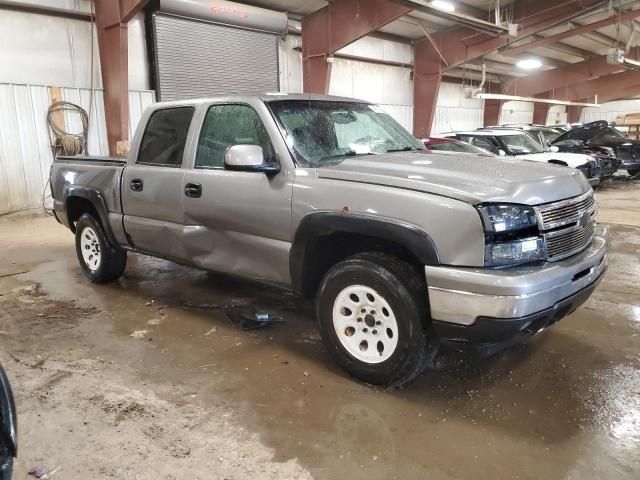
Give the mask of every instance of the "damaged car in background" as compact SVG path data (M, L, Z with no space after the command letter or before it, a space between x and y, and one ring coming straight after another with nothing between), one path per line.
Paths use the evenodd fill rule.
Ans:
M608 265L606 229L596 224L596 198L585 176L575 169L495 157L429 151L380 107L360 100L316 95L273 94L254 96L234 96L154 104L145 111L135 134L128 159L101 157L57 157L50 175L56 219L74 232L78 262L87 279L97 283L114 281L124 274L129 251L147 254L197 268L226 273L282 286L314 300L317 322L326 348L346 371L359 380L375 385L400 386L412 380L430 364L442 345L487 356L534 335L574 311L587 300L603 277Z
M586 151L591 150L604 151L617 158L617 168L626 170L630 176L634 176L640 173L640 141L627 138L622 132L611 126L605 121L597 121L575 127L561 135L551 143L562 151Z
M529 160L537 162L554 164L572 168L581 172L587 179L590 185L594 187L600 184L601 171L597 161L592 157L587 155L558 152L556 148L547 149L530 135L518 129L500 128L493 129L489 128L465 132L449 132L441 134L442 137L458 139L489 151L500 156L515 157L522 160Z
M585 155L595 160L601 182L611 178L618 169L619 163L612 148L603 146L588 146L578 142L567 141L558 143L554 143L564 131L545 126L530 124L511 124L494 128L516 128L525 132L532 136L537 142L541 144L546 151Z

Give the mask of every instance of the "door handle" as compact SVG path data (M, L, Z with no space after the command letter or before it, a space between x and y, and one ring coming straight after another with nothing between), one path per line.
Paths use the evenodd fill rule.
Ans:
M196 198L200 198L202 194L202 188L201 184L191 183L187 183L184 190L185 194L187 197Z
M143 183L142 179L132 179L130 182L130 188L132 191L139 192L143 191Z

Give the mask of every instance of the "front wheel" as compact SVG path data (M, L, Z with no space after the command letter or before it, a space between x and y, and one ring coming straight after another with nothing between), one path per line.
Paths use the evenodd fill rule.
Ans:
M636 169L630 169L628 170L628 174L632 177L636 177L640 172L640 168Z
M394 257L381 254L368 253L355 255L333 266L323 278L316 299L316 314L324 343L340 365L352 376L367 383L383 386L402 386L417 377L434 357L437 347L428 339L427 296L425 282L419 273L407 263Z
M76 251L79 262L85 276L95 283L104 283L112 281L120 277L125 270L127 257L126 251L116 246L112 246L109 242L100 223L91 214L83 214L76 224Z

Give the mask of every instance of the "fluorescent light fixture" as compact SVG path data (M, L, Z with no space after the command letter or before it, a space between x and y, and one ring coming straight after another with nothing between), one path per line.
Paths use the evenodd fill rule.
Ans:
M542 62L534 58L527 58L529 59L524 59L517 62L516 66L519 68L527 70L537 69L541 67L542 66Z
M477 93L471 97L473 98L482 99L495 99L507 101L519 101L557 105L575 106L592 107L599 108L601 105L597 103L577 102L550 99L546 99L535 97L528 97L507 95L503 94L481 93Z
M433 7L444 11L451 12L455 11L455 7L454 4L448 1L444 0L434 0L430 3Z

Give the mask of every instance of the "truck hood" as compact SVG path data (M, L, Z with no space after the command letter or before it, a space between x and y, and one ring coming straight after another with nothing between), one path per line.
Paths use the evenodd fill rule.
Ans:
M529 160L546 163L552 160L558 160L566 163L570 167L575 168L586 164L592 159L589 155L576 153L560 152L546 152L542 153L519 155L517 157L518 159Z
M453 198L473 204L488 202L502 202L535 205L577 196L589 190L590 186L581 172L560 166L523 160L468 154L416 151L363 156L347 159L338 164L316 168L317 178L351 182L359 182L413 190Z

